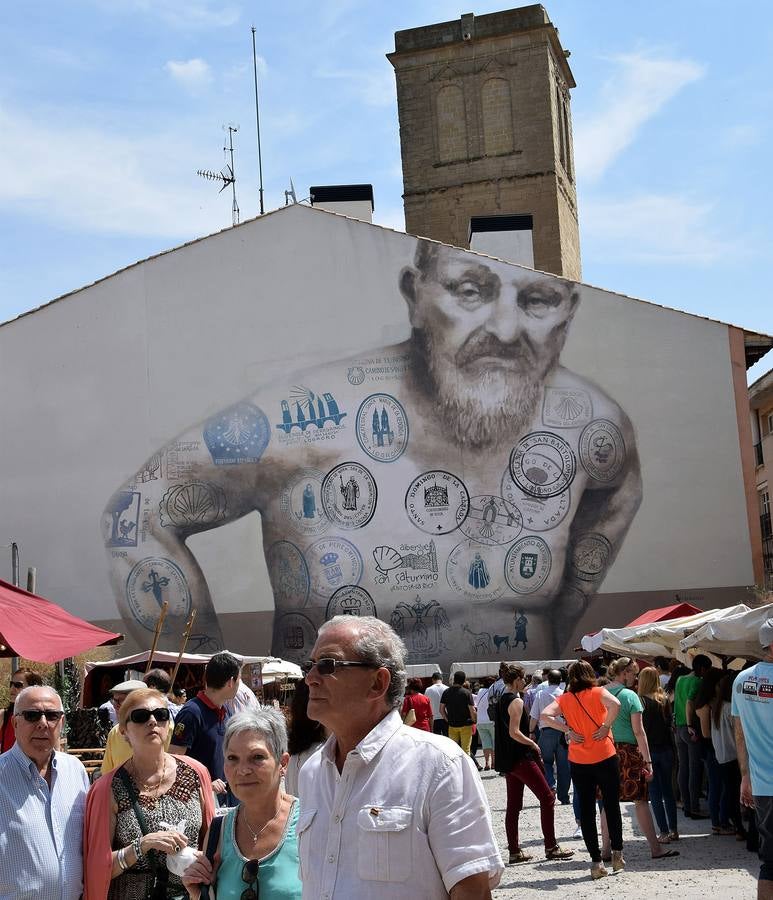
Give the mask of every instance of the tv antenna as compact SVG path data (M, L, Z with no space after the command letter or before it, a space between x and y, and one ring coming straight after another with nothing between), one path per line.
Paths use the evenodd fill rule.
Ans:
M224 131L228 130L228 145L223 147L224 156L230 153L230 165L228 161L218 173L211 170L197 170L197 175L209 180L222 183L219 194L230 185L232 189L232 225L238 225L240 212L236 196L235 184L236 180L234 164L234 157L233 136L238 130L238 125L231 123L222 127Z
M291 177L290 180L290 189L284 191L285 197L285 205L289 205L290 201L294 204L298 203L293 182Z

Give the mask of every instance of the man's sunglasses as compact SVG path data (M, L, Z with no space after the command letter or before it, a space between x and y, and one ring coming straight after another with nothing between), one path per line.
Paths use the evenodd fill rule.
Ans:
M259 900L259 884L258 880L259 860L248 860L244 865L242 871L242 881L249 886L241 893L241 900Z
M323 658L318 660L308 660L301 664L301 669L304 675L308 675L316 666L317 671L320 676L328 676L333 674L336 669L343 667L355 667L378 668L380 667L370 662L340 660L331 658Z
M10 687L16 688L20 690L24 688L26 684L22 681L17 681L11 680L10 683Z
M54 723L59 721L64 715L63 710L45 710L33 709L19 712L17 715L21 716L29 723L37 723L44 715L47 723Z
M168 708L163 707L153 709L141 708L134 709L130 712L128 717L130 721L136 724L146 724L152 716L157 723L165 723L169 721L170 717L170 712Z

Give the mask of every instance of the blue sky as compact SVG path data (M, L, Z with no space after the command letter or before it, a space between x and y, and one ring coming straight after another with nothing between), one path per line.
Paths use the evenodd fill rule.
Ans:
M507 8L507 4L481 2L328 0L257 4L231 0L34 0L0 5L0 322L154 253L230 225L230 196L194 175L197 168L221 168L224 123L237 122L237 188L243 220L258 213L257 170L250 25L257 26L266 209L282 205L291 176L300 200L312 184L370 182L375 186L375 222L402 229L402 183L393 70L386 59L396 30ZM554 0L545 5L567 49L578 86L572 93L584 280L595 285L773 334L773 269L770 174L773 108L769 61L773 56L773 5L766 0L749 0L737 8L715 0L651 0L635 3L612 0ZM772 366L770 355L749 373L753 379Z

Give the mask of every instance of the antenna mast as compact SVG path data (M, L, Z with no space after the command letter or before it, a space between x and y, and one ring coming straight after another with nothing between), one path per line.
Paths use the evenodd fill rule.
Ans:
M260 215L264 214L262 159L261 150L259 107L256 44L256 29L253 25L251 29L252 35L254 78L255 103L256 113L257 143L259 170L259 191Z
M230 154L230 164L226 164L218 173L211 170L197 170L197 175L209 180L217 182L222 182L221 192L230 185L232 188L232 224L235 225L239 224L240 209L237 202L235 186L236 179L234 165L234 157L233 136L238 130L238 125L230 124L222 128L229 131L229 147L223 146L224 155L228 151Z

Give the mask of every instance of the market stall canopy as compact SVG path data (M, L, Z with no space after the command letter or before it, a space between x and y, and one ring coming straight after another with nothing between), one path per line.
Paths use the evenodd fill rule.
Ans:
M749 659L764 659L766 654L758 640L758 630L766 619L773 617L773 603L755 609L751 609L708 622L686 635L680 642L680 650L684 653L710 653L717 656L734 657Z
M682 602L664 607L651 609L646 611L622 628L608 629L602 629L598 632L584 636L581 641L581 648L592 654L599 650L626 655L632 652L625 642L630 637L637 633L638 628L657 622L664 621L701 613L700 609L688 603ZM638 655L645 656L663 655L662 650L654 644Z
M627 628L650 624L667 620L671 620L701 613L701 609L685 602L680 603L660 608L650 609L629 623L628 622Z
M709 622L714 622L749 611L749 607L743 604L731 607L709 610L697 614L637 628L634 634L626 638L624 642L628 648L628 655L660 655L679 658L685 661L690 657L685 657L680 648L680 641L689 633ZM658 645L662 648L655 654L639 653L637 649L640 645L652 645Z
M94 669L108 667L121 667L125 669L131 669L147 663L150 654L148 650L130 656L98 662L87 661L84 667L87 674ZM248 656L230 651L243 665L255 663L261 663L265 667L271 664L282 665L292 668L301 677L300 667L276 657L258 656ZM200 654L186 653L181 656L181 664L194 665L206 665L213 654ZM178 652L156 651L153 656L154 663L169 664L173 665L178 661Z
M85 652L98 646L115 644L123 640L123 635L101 629L71 614L54 603L13 585L0 580L0 657L18 657L38 662L50 664Z
M512 661L506 660L455 662L450 667L451 677L456 671L463 670L468 677L477 678L488 676L497 676L500 664L506 662L523 667L527 675L539 670L559 669L568 666L577 661L576 658L557 660L516 660Z

